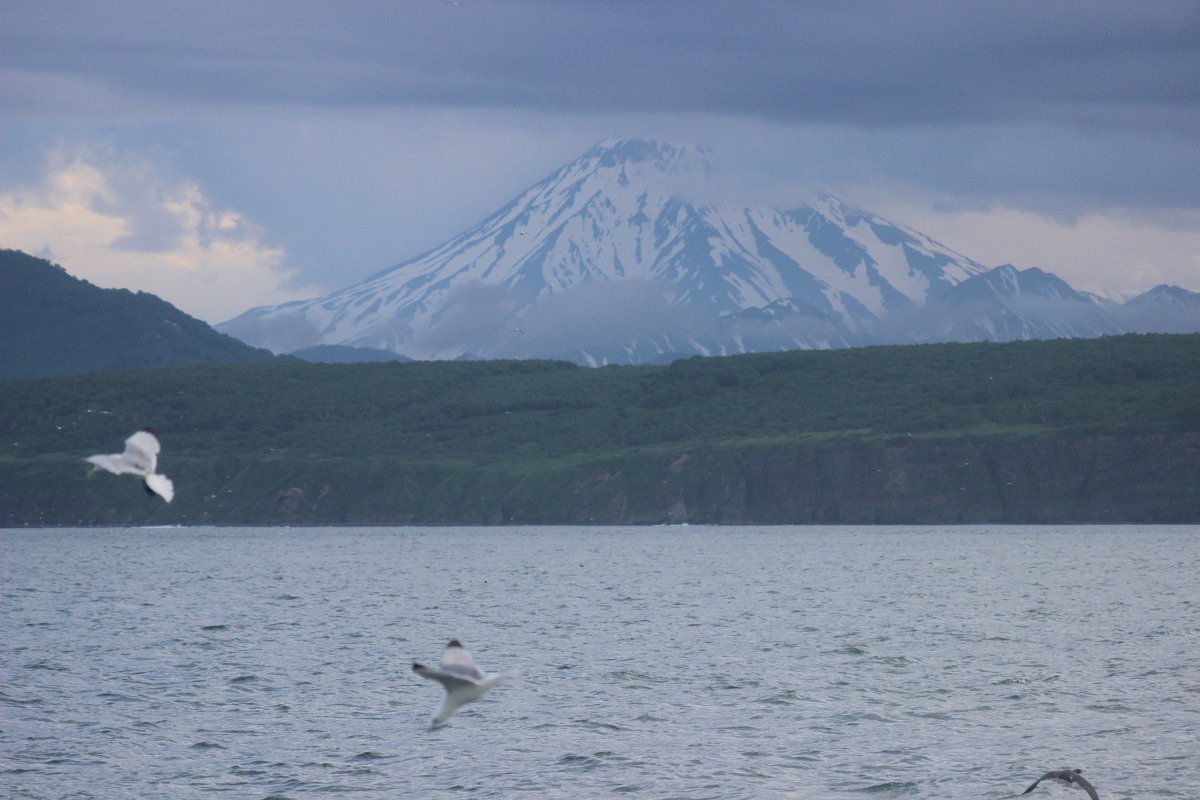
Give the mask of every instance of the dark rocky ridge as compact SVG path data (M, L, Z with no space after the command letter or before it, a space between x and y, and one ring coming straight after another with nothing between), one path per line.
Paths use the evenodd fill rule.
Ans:
M0 250L0 380L197 364L269 363L287 360L216 331L152 294L118 289L104 289L72 276L52 262L14 250Z

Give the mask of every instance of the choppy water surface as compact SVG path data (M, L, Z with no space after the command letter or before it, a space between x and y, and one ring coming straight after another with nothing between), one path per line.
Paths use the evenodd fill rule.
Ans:
M124 529L2 531L3 685L0 697L0 794L22 798L304 798L348 794L356 797L951 798L1013 798L1047 768L1081 767L1105 798L1200 798L1200 529L1194 527L686 528ZM485 670L517 667L522 674L431 733L425 726L442 690L408 672L411 660L433 661L449 637L461 637ZM1050 788L1030 796L1084 798L1080 790Z

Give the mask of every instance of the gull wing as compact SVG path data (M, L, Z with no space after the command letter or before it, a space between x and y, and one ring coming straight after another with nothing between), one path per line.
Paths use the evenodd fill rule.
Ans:
M1091 800L1099 800L1098 794L1090 782L1077 773L1075 773L1072 778L1073 782L1077 784L1086 791Z
M117 475L126 474L135 474L140 475L145 473L131 464L125 459L123 454L114 454L110 455L94 455L83 459L96 467Z
M173 499L174 493L174 489L172 481L164 475L155 473L144 476L144 484L147 491L161 496L166 502L170 503Z
M477 682L442 671L430 669L420 664L415 664L411 667L413 672L424 678L439 682L449 694L465 689L477 687Z
M477 683L483 680L485 676L475 664L471 656L457 640L452 640L443 651L440 660L439 667L441 671L467 680L473 683Z

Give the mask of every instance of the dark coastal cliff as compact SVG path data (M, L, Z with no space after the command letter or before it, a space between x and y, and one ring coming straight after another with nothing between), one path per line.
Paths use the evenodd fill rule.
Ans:
M787 448L682 455L662 470L656 487L633 487L624 475L597 472L580 494L592 496L587 515L606 522L773 523L951 523L1200 522L1200 434L1120 437L1095 436L1002 442L962 438L937 442L897 442L811 450ZM585 521L578 511L571 521Z
M216 489L202 494L183 492L171 507L144 496L133 480L88 479L77 463L46 464L36 474L12 475L0 490L0 525L247 524L752 524L1158 523L1200 523L1200 433L1119 436L1098 435L1007 441L965 438L883 442L821 447L789 446L706 449L628 457L595 463L533 469L408 467L396 462L394 471L335 460L299 465L276 460L244 461L214 481L212 466L182 460L173 471L178 485L208 484Z
M587 369L560 362L424 362L335 365L279 364L191 367L0 382L0 525L241 524L476 524L1200 522L1200 335L1153 335L1003 344L937 345L691 359L666 366ZM128 433L150 423L164 444L159 468L175 481L177 494L170 506L144 494L136 480L88 473L83 456L117 450Z

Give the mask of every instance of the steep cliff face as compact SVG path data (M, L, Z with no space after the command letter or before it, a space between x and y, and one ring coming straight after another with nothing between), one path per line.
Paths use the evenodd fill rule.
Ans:
M1126 437L1096 436L1011 443L963 439L932 443L901 443L808 450L791 448L706 454L690 458L677 475L664 468L659 490L647 496L634 492L597 511L620 508L620 522L767 523L1055 523L1078 522L1180 522L1200 520L1200 434Z
M249 460L223 468L221 488L200 496L188 487L212 483L212 467L201 462L178 461L174 475L181 490L171 506L144 497L134 481L87 479L78 463L46 463L37 470L14 470L0 461L0 525L128 524L730 524L1200 523L1200 433L1128 436L1095 435L1006 441L964 438L928 440L904 438L887 442L749 447L635 455L603 461L533 469L432 465L364 469L359 461L324 460L314 463Z

